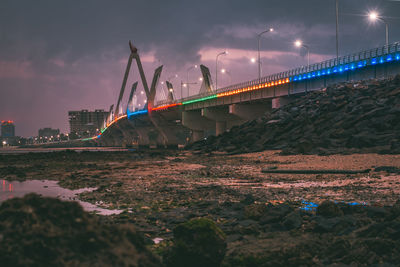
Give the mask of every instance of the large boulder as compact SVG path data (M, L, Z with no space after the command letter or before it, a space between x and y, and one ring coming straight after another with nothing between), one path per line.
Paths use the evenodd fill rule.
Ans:
M194 267L201 267L205 266L210 267L219 267L226 253L226 243L225 236L221 229L211 220L206 218L197 218L178 225L174 230L174 244L166 258L167 266L176 267L185 267L189 266Z

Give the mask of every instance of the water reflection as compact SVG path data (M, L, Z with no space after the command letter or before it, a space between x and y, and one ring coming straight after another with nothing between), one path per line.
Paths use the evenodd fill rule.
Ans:
M57 181L45 180L31 180L22 182L14 181L1 180L0 201L1 202L14 197L22 197L29 193L36 193L43 196L50 197L54 197L58 198L62 200L73 201L79 202L86 211L95 212L102 215L107 215L118 214L122 212L121 210L114 210L104 209L90 203L81 201L77 197L77 195L84 192L89 192L94 190L97 188L86 188L75 190L71 190L63 188L59 186Z

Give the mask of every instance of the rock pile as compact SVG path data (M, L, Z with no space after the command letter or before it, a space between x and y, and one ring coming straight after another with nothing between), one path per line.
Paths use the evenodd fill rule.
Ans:
M320 91L311 92L304 96L298 98L286 105L267 114L262 117L233 128L229 131L217 137L213 136L207 139L193 144L188 148L205 152L214 151L226 151L233 154L238 153L253 152L271 149L281 149L284 154L321 154L348 153L400 153L400 74L394 78L386 80L374 80L351 83L343 83L328 87Z
M141 236L132 228L101 224L96 217L85 212L77 202L63 202L57 199L49 198L43 198L35 194L30 194L22 198L16 198L3 202L0 207L0 262L2 266L162 266L159 260L147 249Z

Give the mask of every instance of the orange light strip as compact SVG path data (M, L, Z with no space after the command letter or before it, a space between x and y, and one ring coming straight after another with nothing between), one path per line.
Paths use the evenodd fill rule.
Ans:
M158 107L152 108L152 111L164 110L165 109L176 106L181 105L183 104L181 103L173 103L175 104L171 104L163 105Z
M284 78L286 79L282 79L270 82L260 84L242 88L229 91L217 94L217 97L221 97L233 95L238 94L245 92L252 91L256 90L270 87L284 84L289 83L289 78Z
M115 119L106 126L106 128L110 127L111 125L123 118L126 118L127 116L128 115L124 115L122 116L121 116Z

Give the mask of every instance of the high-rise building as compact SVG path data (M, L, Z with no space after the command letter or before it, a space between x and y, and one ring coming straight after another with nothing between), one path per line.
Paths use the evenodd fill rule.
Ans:
M1 137L6 138L10 137L14 137L15 135L15 126L13 121L9 120L7 121L1 121Z
M86 137L96 135L100 131L103 126L104 121L109 113L103 110L97 109L94 111L83 110L79 111L69 111L68 113L69 117L70 131L71 134L74 134L80 137Z

